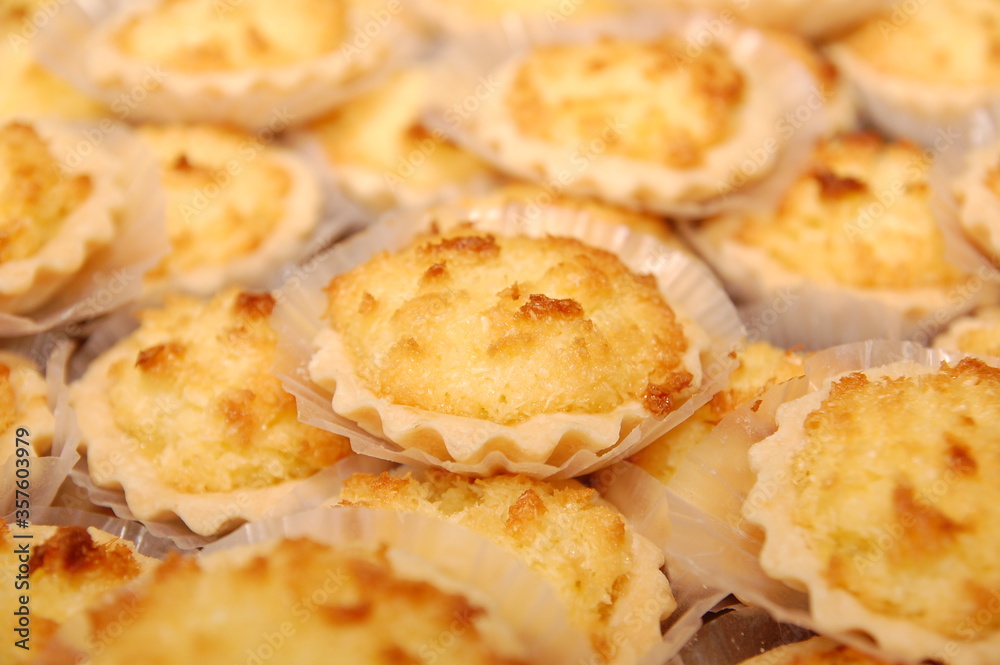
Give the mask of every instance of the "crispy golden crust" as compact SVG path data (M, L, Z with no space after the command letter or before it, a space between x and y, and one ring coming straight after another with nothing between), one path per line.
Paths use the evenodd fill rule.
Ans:
M766 342L755 342L732 354L736 366L729 376L729 385L696 411L692 416L634 455L630 460L663 483L668 481L687 452L711 432L722 419L741 405L757 397L772 386L803 374L804 370L802 354L777 348Z
M44 646L61 624L95 603L106 593L117 588L155 568L159 561L136 553L131 543L117 539L95 529L88 530L80 527L45 527L33 526L29 529L14 529L0 521L0 572L11 588L8 593L0 594L0 624L7 635L12 635L18 619L12 613L19 607L21 595L29 598L31 628L29 644L32 651L25 651L13 646L14 638L2 640L0 651L6 662L26 662L28 656ZM26 575L26 586L14 588L19 573ZM19 535L31 534L33 538L14 538L15 533ZM20 553L20 547L27 547L29 554L25 556ZM27 565L26 574L18 569L23 564Z
M691 389L694 376L681 363L688 344L682 327L649 276L632 274L615 256L568 238L499 237L461 229L444 236L419 237L401 252L379 254L360 267L339 276L329 284L326 317L353 359L355 372L372 392L394 403L441 413L479 418L513 425L541 413L606 413L631 400L641 400L652 413L664 416Z
M190 298L170 297L163 309L143 311L141 327L107 353L112 360L105 377L89 373L73 387L77 392L110 381L104 388L120 441L88 441L88 446L120 447L119 455L141 455L154 463L160 480L169 487L187 493L223 492L237 489L265 487L288 480L307 477L345 457L350 450L346 439L299 423L294 400L270 372L278 339L268 322L275 301L270 295L228 290L206 304ZM85 439L94 436L83 421Z
M0 264L34 257L41 248L60 232L64 220L90 196L92 189L90 178L85 175L67 175L62 172L55 158L51 155L45 142L31 126L18 122L10 122L0 128Z
M329 663L332 649L350 656L351 662L393 665L433 661L440 663L489 663L500 665L521 662L507 656L482 631L483 610L461 595L445 592L427 582L408 580L396 572L382 553L334 549L304 539L281 541L268 551L245 559L227 559L229 552L220 552L199 562L192 557L177 557L167 561L147 584L120 594L88 612L90 621L90 643L104 645L91 655L90 664L149 662L155 654L160 663L189 663L210 659L216 662L240 662L249 657L266 659L278 653L282 663ZM120 631L120 616L124 612L132 618Z
M907 6L893 6L893 11L873 17L837 42L881 72L923 83L953 86L1000 86L1000 50L997 46L1000 35L1000 6L991 0L936 0Z
M805 420L806 441L792 460L790 482L796 496L791 517L821 561L825 584L848 592L871 611L904 620L950 638L966 640L1000 632L1000 617L994 613L969 633L969 623L1000 589L1000 533L994 528L1000 518L1000 491L994 481L1000 466L1000 370L971 358L924 375L874 379L860 373L849 374L832 385L829 395Z
M114 31L113 41L123 53L145 61L155 62L168 69L189 73L242 70L257 67L275 67L303 62L337 50L346 33L345 3L317 0L244 0L237 3L207 4L193 0L163 0L148 11L129 18ZM178 39L177 34L183 34L185 39Z
M649 42L607 39L592 44L546 46L535 49L517 71L506 104L511 118L523 136L568 146L599 137L609 119L619 119L629 128L606 142L606 153L676 168L693 168L702 164L707 150L725 141L733 131L744 95L744 77L723 48L713 43L693 60L685 55L686 42L673 36Z
M674 607L664 586L666 581L658 572L659 563L653 563L636 554L635 536L618 511L597 501L596 492L575 481L546 482L519 475L503 475L477 480L442 471L429 471L423 477L357 474L347 479L340 497L343 504L420 513L454 521L491 539L524 560L553 584L569 605L573 623L586 630L594 648L605 661L612 662L625 641L634 640L645 647L640 626L651 626L654 636L661 614ZM633 612L633 607L646 607L649 601L657 605L657 612ZM623 615L627 615L632 626L630 634L621 624Z
M732 231L735 242L762 250L784 268L816 281L866 289L912 289L926 287L945 287L957 283L963 274L945 259L943 239L930 205L930 190L927 179L929 164L922 151L911 144L886 142L872 134L846 134L819 143L808 171L792 185L775 212L745 216Z

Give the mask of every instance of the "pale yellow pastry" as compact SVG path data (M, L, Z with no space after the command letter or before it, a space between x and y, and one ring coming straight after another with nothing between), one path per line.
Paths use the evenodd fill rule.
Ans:
M423 67L413 66L397 72L376 88L338 107L330 113L313 121L303 129L318 142L334 182L351 197L376 210L426 205L469 190L487 189L501 180L500 174L480 158L456 145L441 130L428 128L421 119L428 87L432 80L432 72Z
M0 577L7 588L0 596L0 621L5 637L0 644L0 657L6 663L25 663L48 644L61 625L96 604L102 595L150 573L159 564L158 560L139 554L133 544L94 528L32 525L27 528L18 527L15 523L0 522ZM21 626L22 607L27 607L27 628Z
M976 108L1000 99L1000 54L995 45L1000 36L1000 7L992 0L928 0L920 3L899 3L872 17L833 43L829 50L831 56L860 94L860 99L869 119L889 135L911 138L942 152L954 143L954 132L948 128Z
M80 75L98 90L103 99L124 101L130 117L143 120L229 122L255 130L276 132L327 110L353 93L349 86L384 66L396 45L399 29L391 19L379 21L357 1L291 0L243 0L206 3L195 0L158 0L120 5L100 19L87 36L79 65Z
M342 504L419 513L452 521L483 535L519 557L554 586L569 606L572 623L585 631L603 663L634 663L660 639L659 621L676 607L666 578L660 571L664 556L649 541L635 533L616 509L598 499L596 492L575 481L540 481L521 475L502 475L477 480L442 471L429 471L418 475L358 474L347 479L340 497Z
M349 657L351 662L389 665L421 662L510 664L531 662L523 644L512 638L503 621L461 592L412 576L383 551L364 550L346 545L332 547L307 539L285 539L264 545L221 551L202 557L174 557L163 564L152 578L111 596L63 633L64 653L82 656L82 662L93 665L142 662L189 663L209 658L217 662L263 662L298 665L328 663L332 658ZM114 618L131 607L139 608L127 623L116 628ZM115 639L100 641L100 636L113 634Z
M12 314L28 313L42 305L83 267L88 258L113 240L116 227L114 206L119 202L112 175L84 171L63 160L65 143L77 139L72 130L50 123L44 125L19 121L9 121L0 126L0 311Z
M31 116L48 115L64 118L93 119L105 114L105 108L44 68L38 61L35 53L39 34L61 8L60 4L55 4L41 0L9 0L0 7L0 33L5 36L3 65L0 69L0 117L15 115Z
M314 382L333 391L332 409L379 437L447 459L474 464L494 450L514 461L560 463L581 450L606 451L646 418L668 416L702 385L699 353L705 337L698 327L671 308L652 276L632 273L617 256L567 237L504 236L460 226L448 232L419 235L397 253L381 252L356 268L335 277L326 288L326 326L316 335L309 371Z
M630 461L664 484L668 482L687 453L711 432L721 420L742 405L758 397L772 386L804 374L803 354L777 348L766 342L753 342L732 354L732 362L736 365L729 376L729 385L717 394L685 421L632 456Z
M776 207L770 211L716 217L696 226L693 235L703 254L740 297L756 301L780 289L816 285L880 303L912 319L952 306L951 294L968 276L947 257L946 239L932 208L927 161L920 150L911 144L886 141L869 133L852 133L820 141L805 172L792 184Z
M781 45L757 34L752 41L743 29L732 26L706 45L693 47L681 25L652 37L608 36L570 42L537 45L523 54L504 60L484 77L489 92L444 106L443 120L460 128L505 171L529 179L562 185L570 194L589 195L633 208L684 216L703 213L703 205L760 181L773 173L792 135L804 140L809 131L796 129L785 116L804 102L811 79L806 69ZM754 156L753 168L741 169L750 154Z
M261 516L299 483L350 454L348 440L298 422L295 401L270 372L278 340L268 321L275 301L272 296L227 289L207 303L181 296L168 297L162 308L142 311L140 327L92 362L82 378L70 386L70 400L82 432L91 479L98 487L123 488L128 509L140 520L163 520L178 516L195 534L212 535Z
M243 131L202 124L142 125L136 132L156 156L168 198L166 221L171 250L155 268L144 276L148 293L170 289L210 296L226 285L261 286L273 280L280 267L294 257L319 222L321 201L318 181L300 159L289 152Z
M780 646L747 660L741 661L740 665L889 665L889 661L884 660L821 636L817 636L802 641Z
M0 466L11 457L36 456L49 454L55 426L54 414L48 404L48 391L45 379L33 362L19 355L0 350L0 436L4 445L0 452ZM28 453L18 453L17 448L24 448ZM16 463L18 467L27 465ZM19 437L24 443L18 442Z
M935 368L906 361L832 377L817 390L778 408L776 433L751 447L749 458L757 479L744 504L744 515L766 531L759 562L766 573L808 593L812 618L820 632L860 631L872 637L882 651L901 660L931 659L960 665L992 663L1000 643L1000 563L999 496L995 479L1000 467L1000 370L973 357Z
M937 348L958 351L971 354L1000 357L1000 306L994 305L978 309L970 315L956 320L949 325L948 329L933 339L933 346Z

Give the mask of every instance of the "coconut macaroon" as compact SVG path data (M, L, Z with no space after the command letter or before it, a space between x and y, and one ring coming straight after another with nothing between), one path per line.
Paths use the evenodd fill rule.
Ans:
M758 397L770 387L804 374L804 359L801 353L779 349L766 342L761 341L751 343L731 355L736 366L729 375L729 385L717 394L685 421L632 456L630 461L664 484L668 482L687 453L710 433L721 420L742 405Z
M298 422L294 400L270 373L278 340L268 321L275 302L271 295L244 292L232 287L206 303L189 297L168 296L162 308L142 311L140 327L91 362L84 376L70 386L70 401L79 423L91 478L98 487L123 488L129 510L140 520L163 520L178 516L195 534L212 535L259 516L302 481L351 454L347 439Z
M49 4L43 0L9 0L0 7L0 34L5 35L4 65L0 70L0 117L19 115L29 116L50 115L63 118L96 118L105 114L105 108L94 100L90 99L44 68L35 57L36 39L42 29L37 26L46 24L61 7Z
M447 460L475 464L495 450L515 462L561 463L579 451L602 452L614 446L644 419L669 415L702 385L700 350L706 339L700 328L671 309L652 276L632 273L617 256L567 237L504 236L460 226L447 232L418 235L398 252L383 252L328 282L324 327L316 336L309 371L314 382L333 392L332 409L375 435Z
M885 653L906 660L938 660L960 665L991 663L1000 644L1000 615L996 611L1000 586L1000 491L994 481L1000 466L1000 370L972 357L935 368L906 361L832 377L818 390L779 407L776 433L751 447L748 459L757 479L744 504L745 516L762 527L766 534L759 561L766 574L808 591L812 617L819 632L859 631L870 636Z
M927 2L904 3L871 18L834 42L829 49L830 55L858 91L863 108L879 129L893 136L910 138L942 150L954 141L946 127L975 109L1000 98L1000 54L994 45L1000 37L1000 6L991 0L931 0Z
M340 497L341 504L418 513L451 521L481 534L510 551L553 584L567 604L573 624L585 631L603 663L636 663L660 638L659 622L674 610L675 604L666 577L660 572L664 556L654 545L633 531L618 511L598 498L596 492L575 481L538 481L523 475L504 475L474 479L434 469L417 475L407 472L405 476L358 474L346 479Z
M94 528L32 525L28 528L15 527L0 521L0 576L9 587L0 597L0 624L6 637L0 645L0 655L5 663L25 663L49 643L60 626L93 605L106 593L149 574L159 564L158 560L138 553L132 543ZM28 610L27 630L19 633L25 626L17 613L24 605Z
M741 661L739 665L891 665L890 661L884 660L821 636L817 636L805 640L780 646L747 660Z
M420 118L432 72L423 67L413 66L396 72L381 85L338 107L330 113L309 123L304 129L303 138L313 138L318 142L333 182L352 198L375 210L381 211L393 208L422 206L469 190L485 189L501 181L499 173L479 157L457 146L441 130L428 128Z
M933 343L934 348L958 351L971 354L1000 357L1000 306L995 305L980 308L968 316L959 318L952 322L944 332L934 338Z
M372 37L363 31L374 18L359 1L327 2L320 0L249 0L206 4L197 0L159 0L152 2L119 6L101 18L87 34L79 63L62 62L110 103L128 92L129 116L142 120L227 122L253 129L266 127L276 131L325 111L352 93L350 87L385 64L398 42L394 42L397 31L391 20Z
M25 454L17 452L19 438L27 443L26 450L35 456L48 454L51 448L56 421L48 404L48 391L45 379L32 361L11 352L0 351L0 436L3 442L0 452L0 466L12 456L20 457ZM27 430L27 435L19 435L18 430Z
M294 257L319 222L321 203L319 185L311 170L290 152L260 140L257 136L237 130L203 124L142 125L136 133L153 151L162 172L162 182L168 196L166 221L171 251L144 278L148 293L177 290L208 296L229 284L259 288L274 280L280 266Z
M480 150L505 171L530 180L560 184L567 192L665 214L690 216L703 214L705 206L772 175L793 135L802 140L811 130L788 115L804 104L813 81L806 68L778 44L755 32L752 40L745 29L728 27L707 45L693 44L690 25L680 24L640 38L628 30L562 43L537 44L522 54L499 61L487 72L490 94L476 96L475 105L463 100L441 103L442 120L457 128L457 136ZM809 117L821 118L822 102L817 99ZM752 156L752 168L742 166Z
M60 140L59 127L16 121L9 121L0 126L0 311L12 314L25 314L41 306L63 285L81 270L88 258L112 241L116 232L115 207L119 199L107 174L92 173L69 167L57 158L51 142Z
M522 643L515 639L503 621L469 598L462 590L414 577L381 552L343 546L330 547L308 539L285 539L260 547L219 551L204 557L174 557L163 564L149 580L112 595L60 634L60 649L48 653L80 657L92 665L137 662L190 663L210 657L219 662L327 663L333 648L358 663L436 662L509 664L529 662ZM101 648L86 648L114 626L115 617L130 607L140 607Z
M947 255L946 237L934 214L928 180L929 163L922 152L911 144L888 142L872 134L858 133L833 137L819 143L805 172L793 183L775 209L738 215L723 215L692 226L691 238L739 299L758 302L782 288L802 288L816 285L851 298L877 303L913 322L933 311L953 309L949 294L968 277Z

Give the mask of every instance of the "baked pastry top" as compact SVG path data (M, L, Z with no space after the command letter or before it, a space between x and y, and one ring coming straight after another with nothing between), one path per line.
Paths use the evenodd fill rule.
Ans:
M865 289L902 290L924 288L944 288L956 284L965 274L945 258L944 238L930 204L929 163L921 150L911 144L886 141L873 134L852 132L819 142L806 172L794 182L774 211L709 220L699 231L714 246L729 242L761 252L781 269L816 282Z
M666 578L659 570L663 558L653 545L634 532L617 510L599 500L595 491L574 480L553 482L536 480L523 475L504 475L475 479L433 469L415 476L357 474L346 479L340 498L342 504L419 513L452 521L483 535L516 555L553 584L569 607L572 622L584 630L603 662L634 662L659 639L659 621L675 607Z
M652 276L633 274L616 256L566 237L503 237L466 228L438 235L421 236L397 253L382 252L357 268L334 278L327 287L326 321L341 339L357 375L373 393L394 403L440 413L484 419L512 426L541 413L607 413L630 402L639 402L649 414L666 415L700 384L700 363L688 361L691 349L680 320L661 295Z
M42 123L32 121L10 120L0 126L0 310L13 314L24 314L40 307L69 279L82 268L88 258L114 239L119 192L112 173L95 164L91 170L62 160L67 141L78 139L71 128L54 122ZM100 146L90 148L96 154Z
M198 277L184 281L185 290L210 293L226 283L260 282L283 261L289 260L319 220L319 198L309 174L281 150L246 132L207 124L142 125L136 132L152 150L162 173L162 182L168 196L166 223L171 250L158 265L144 277L148 284L160 284L190 276Z
M0 645L0 653L7 662L28 662L30 656L45 645L63 623L95 604L104 594L150 572L159 564L158 560L139 554L132 543L93 528L33 525L27 529L15 528L0 521L0 570L11 588L0 596L1 624L8 637ZM29 597L30 627L27 651L14 645L18 617L13 614L19 607L20 595ZM28 550L26 586L16 588L24 548Z
M313 59L336 50L347 34L346 3L317 0L244 0L240 2L209 4L195 0L162 0L131 16L116 27L112 35L113 42L120 51L138 59L156 63L170 70L192 74L290 65Z
M206 303L185 296L168 297L163 308L142 311L140 327L91 364L83 378L71 387L71 399L81 424L89 456L120 458L136 455L154 467L158 481L181 493L207 493L266 487L289 480L307 477L345 457L350 450L346 439L298 422L295 401L270 372L278 339L268 323L274 304L272 295L244 292L232 287Z
M721 420L742 405L759 396L772 386L804 374L803 354L777 348L766 342L758 341L730 354L735 365L729 376L729 385L716 394L690 417L631 457L629 460L665 484L669 480L688 451L708 435Z
M734 131L745 96L746 79L723 47L713 43L694 60L685 55L686 42L679 37L669 36L649 42L610 38L584 45L570 44L537 47L518 68L505 101L510 118L522 136L571 147L602 135L611 119L628 131L612 131L613 136L605 141L605 153L679 169L703 165L708 149L725 141Z
M821 630L865 630L888 652L910 659L938 657L949 640L961 640L963 647L950 663L975 663L1000 640L1000 619L995 612L986 617L979 612L995 601L1000 582L1000 534L995 527L1000 519L1000 492L992 479L1000 469L1000 370L972 357L935 369L905 361L837 377L823 389L782 406L778 413L778 431L750 449L750 463L758 478L743 511L767 532L760 562L767 574L809 589L812 612Z
M66 217L90 196L92 189L91 179L85 174L70 175L63 172L55 157L50 153L46 142L31 125L11 120L0 128L0 233L0 264L33 258L60 233Z
M441 588L433 582L409 578L391 563L385 552L326 546L308 539L282 540L254 554L238 550L216 552L203 558L177 557L167 560L147 583L118 594L88 612L89 643L112 628L116 616L131 605L143 608L104 648L89 653L91 664L146 662L154 653L162 663L190 663L209 657L221 663L280 655L281 662L317 664L330 662L331 650L350 655L351 662L389 664L423 662L433 656L435 662L510 664L528 662L517 657L524 646L515 640L504 642L495 617L458 590Z

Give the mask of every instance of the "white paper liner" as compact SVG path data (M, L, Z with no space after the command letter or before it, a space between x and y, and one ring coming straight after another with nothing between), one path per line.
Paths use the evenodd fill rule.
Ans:
M667 556L666 568L677 607L665 622L662 640L640 661L645 665L661 664L678 654L702 626L702 616L729 594L706 584L696 576L685 562L669 556L670 513L663 486L640 468L623 460L592 475L589 482L602 496L619 510L636 532L661 549Z
M116 49L108 36L129 17L149 11L160 0L114 0L89 15L73 4L61 7L38 38L38 57L45 65L93 97L106 103L119 118L134 121L199 121L238 125L251 130L278 132L324 112L370 88L399 63L416 54L419 45L404 29L404 21L390 14L389 19L381 22L371 13L357 8L351 9L344 42L331 52L304 62L278 67L251 67L233 72L187 73L162 69L158 64L129 57ZM375 38L366 34L366 28L375 33Z
M490 475L501 470L544 478L569 478L612 463L657 438L690 415L720 389L732 366L727 354L742 342L742 329L731 303L704 268L681 252L667 249L652 237L634 233L624 227L598 222L584 212L549 209L529 222L512 206L481 215L476 221L476 228L505 235L520 233L535 237L550 234L574 237L618 255L630 269L654 274L663 294L682 320L694 321L711 339L701 358L705 378L699 391L663 420L647 418L614 447L599 454L582 449L560 464L512 461L496 449L475 464L461 463L415 449L405 449L373 434L332 410L333 395L310 380L308 365L315 350L313 341L324 326L320 318L326 304L323 289L332 277L357 266L382 249L392 251L403 247L417 232L427 229L431 220L414 213L387 216L366 231L337 246L321 257L299 279L291 280L275 293L278 304L271 322L279 334L279 353L273 367L287 390L296 397L300 421L349 437L355 452L417 466L435 466L466 475ZM486 444L490 430L501 426L476 419L463 419L471 436Z
M117 210L117 233L109 245L90 255L85 264L55 296L30 314L22 316L0 313L0 338L30 335L68 325L68 335L79 333L78 322L99 316L135 299L141 291L141 276L154 266L168 249L165 219L165 198L154 159L142 144L124 125L105 119L95 123L77 123L72 126L79 140L68 147L62 161L88 158L92 154L114 165L116 184L123 198Z
M459 588L471 588L490 601L497 612L526 644L528 653L541 662L578 663L598 662L583 635L569 625L566 606L548 583L507 552L480 536L454 524L419 515L352 507L317 509L278 519L265 520L247 525L203 550L201 556L210 557L231 549L259 544L277 539L306 537L334 546L388 547L391 561L395 552L417 557L428 563L436 577L442 575L455 581Z
M18 468L16 455L11 455L0 468L0 514L15 519L35 520L36 512L52 503L60 487L68 478L70 470L79 458L72 429L67 420L69 411L66 397L61 390L61 373L72 347L66 342L56 347L47 363L46 382L48 404L53 413L54 419L50 450L41 456L32 448L27 469L28 490L27 505L20 502L25 500L24 494L17 494ZM29 427L31 440L44 434Z
M159 481L154 465L138 451L139 444L123 433L115 431L127 448L117 447L104 451L99 459L94 459L94 451L90 451L77 422L77 416L67 407L66 427L72 431L68 438L84 454L72 466L70 476L75 484L85 489L92 504L109 508L122 519L141 521L154 535L170 539L183 549L200 547L245 522L273 515L288 514L318 505L325 499L339 493L342 479L359 472L378 473L392 466L383 461L351 455L309 477L285 482L263 488L194 494L176 491ZM138 326L131 312L123 311L105 320L72 359L67 375L72 380L78 379L92 362L100 362L100 356ZM99 469L92 473L92 464L100 464Z
M961 122L962 118L982 106L1000 101L1000 88L981 87L977 88L927 83L908 79L878 70L846 46L835 42L826 49L827 54L855 90L864 114L883 134L899 139L909 139L931 149L936 143L948 138L947 126Z
M742 406L720 423L712 433L690 452L665 488L670 509L672 532L669 547L672 556L684 562L703 580L734 594L745 603L766 609L775 619L805 627L891 662L899 662L900 656L881 649L861 634L865 626L850 630L829 631L816 624L810 611L809 596L767 576L760 567L759 558L764 536L761 529L744 518L743 509L748 494L757 479L749 467L747 453L751 445L774 433L776 411L780 405L819 389L827 378L845 372L862 370L906 359L936 369L942 361L954 361L962 355L933 350L908 342L869 341L832 348L813 355L806 362L806 375L775 386L758 399Z
M763 207L778 197L806 163L813 141L826 130L827 120L818 84L803 64L761 32L734 24L725 26L712 40L725 45L747 77L752 102L742 110L738 144L730 141L707 152L707 167L694 171L664 167L614 155L588 155L587 165L580 166L578 146L559 146L521 136L511 129L504 106L510 71L533 45L594 41L605 36L648 40L664 34L677 34L691 43L701 36L707 16L660 12L648 15L628 16L537 34L475 34L440 57L439 85L426 114L426 124L511 174L527 180L550 184L571 193L599 198L609 202L681 218L695 218L726 211ZM742 178L737 187L729 181ZM599 132L591 139L602 140Z
M147 278L142 298L143 303L160 302L166 292L181 292L204 297L213 295L229 285L238 285L248 288L265 288L277 286L282 269L287 268L291 260L297 257L306 241L319 227L323 210L322 188L312 169L297 155L289 150L274 147L268 148L266 159L286 172L291 179L291 188L284 200L284 214L277 220L265 239L250 253L232 258L223 264L202 265L189 271L168 274L159 279Z
M54 526L77 526L87 528L95 528L108 534L115 538L129 541L137 553L155 559L165 559L169 554L181 552L170 540L156 537L139 523L78 510L54 507L47 507L33 511L32 524Z

